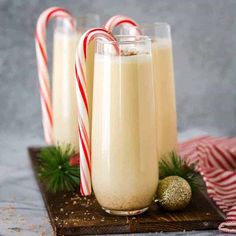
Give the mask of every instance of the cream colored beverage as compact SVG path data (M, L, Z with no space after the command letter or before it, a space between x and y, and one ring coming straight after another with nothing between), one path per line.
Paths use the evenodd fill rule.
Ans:
M171 40L168 38L158 38L152 43L153 63L153 68L155 81L157 114L157 133L158 151L158 155L160 159L177 148L177 128L176 119L177 121L176 112L175 89L174 83L173 66L172 49Z
M94 64L94 41L92 40L89 44L87 51L86 66L86 77L88 101L89 116L89 120L90 134L91 136L92 118L92 110L93 106L92 102L93 94L93 84ZM79 16L78 18L78 22L80 31L84 33L86 31L89 29L100 26L100 19L99 15L95 14L87 13L87 14Z
M124 26L121 30L121 32L127 35L136 35L141 31L143 35L149 36L152 40L153 69L154 73L156 104L156 108L157 112L156 121L157 140L158 146L158 159L167 158L168 154L172 151L177 150L177 123L176 106L175 87L174 83L173 62L172 47L170 26L166 23L153 23L149 24L140 24L137 32L137 28Z
M173 65L172 47L170 27L167 23L155 23L151 24L143 24L139 25L139 28L144 35L148 35L152 40L153 69L154 74L155 88L156 103L157 117L157 126L156 128L157 132L158 154L158 161L162 158L167 158L169 153L176 150L177 146L177 125L175 93ZM131 33L137 32L137 29L132 29L127 31Z
M75 71L74 67L75 59L75 53L77 44L81 35L82 34L76 33L67 34L60 32L55 31L54 36L53 73L53 131L54 143L57 144L62 145L70 143L77 151L79 147L78 127L76 97L75 88ZM88 93L88 101L90 114L92 114L92 97L94 61L94 43L91 43L88 48L88 56L86 62L87 83ZM92 116L90 116L90 125L91 123Z
M157 154L155 124L156 120L155 115L155 102L153 85L152 66L152 57L148 54L142 54L134 55L128 53L126 56L114 56L95 54L94 86L93 97L92 143L92 181L94 192L99 203L107 212L115 214L137 214L147 209L152 201L156 191L158 182L158 164L156 160Z
M90 117L89 115L90 131L90 136L91 136L92 118L92 114L93 104L92 99L93 101L93 89L94 71L94 42L92 42L89 44L86 63L86 74L87 80L88 104L89 111Z
M53 132L54 144L63 145L69 144L76 150L78 150L79 146L78 126L77 113L76 95L75 88L75 71L74 67L75 63L75 52L78 40L79 40L79 34L76 32L63 32L59 30L55 30L54 35L53 62L53 77L52 92L53 124Z

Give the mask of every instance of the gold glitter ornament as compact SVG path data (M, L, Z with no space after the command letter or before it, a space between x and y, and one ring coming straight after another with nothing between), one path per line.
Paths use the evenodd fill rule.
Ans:
M184 179L178 176L169 176L160 181L159 184L157 192L157 198L160 205L165 209L171 211L180 210L185 208L189 203L191 199L192 195L191 187L190 186L188 182Z

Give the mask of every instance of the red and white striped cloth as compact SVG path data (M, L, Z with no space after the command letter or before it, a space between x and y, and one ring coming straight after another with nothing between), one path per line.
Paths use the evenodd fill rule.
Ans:
M184 142L179 145L179 153L184 160L190 165L195 163L195 169L202 175L207 187L207 191L209 196L216 204L226 215L225 221L219 225L219 230L230 233L236 233L236 138L221 137L203 136Z

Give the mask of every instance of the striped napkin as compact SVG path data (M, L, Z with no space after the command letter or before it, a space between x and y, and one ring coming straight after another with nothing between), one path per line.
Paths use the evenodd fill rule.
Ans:
M216 204L226 215L225 221L219 225L219 230L230 233L236 233L236 138L206 136L202 136L179 144L179 153L184 160L190 165L195 164L195 170L202 175L207 187L207 191L209 196Z

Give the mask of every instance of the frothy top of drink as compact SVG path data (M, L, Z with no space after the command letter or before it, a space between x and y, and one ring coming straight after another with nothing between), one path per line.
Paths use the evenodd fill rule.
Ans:
M137 55L140 53L136 50L121 50L120 55L123 56L132 56Z
M171 40L170 38L156 38L152 40L152 44L154 47L163 48L170 47L172 45Z
M147 54L141 54L133 52L128 53L128 52L123 53L125 54L120 55L102 54L96 53L95 55L95 59L97 62L106 63L116 63L123 63L133 64L142 63L150 63L151 61L151 55L146 53Z
M98 55L100 55L106 57L112 56L117 57L121 56L122 57L128 57L144 55L149 55L150 53L146 51L142 51L135 48L124 48L126 49L121 49L119 52L119 54L117 54L113 51L110 51L106 52L105 50L102 52L95 53Z

